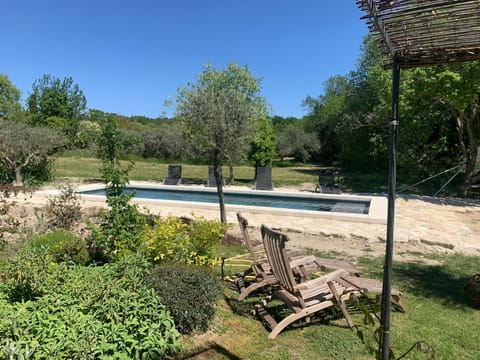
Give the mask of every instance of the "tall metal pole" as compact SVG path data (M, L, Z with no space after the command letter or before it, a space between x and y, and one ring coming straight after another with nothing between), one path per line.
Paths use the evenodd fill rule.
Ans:
M387 237L384 268L383 285L381 313L381 328L380 351L382 360L389 360L389 340L390 332L391 294L392 272L393 252L394 230L395 203L396 191L396 172L397 152L398 116L400 76L400 65L398 59L394 57L392 73L392 112L390 124L390 143L388 197Z

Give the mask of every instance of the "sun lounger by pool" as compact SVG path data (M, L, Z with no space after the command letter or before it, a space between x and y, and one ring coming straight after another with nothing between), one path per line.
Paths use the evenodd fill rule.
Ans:
M182 165L168 165L168 173L167 178L164 179L163 184L166 185L178 185L181 183L182 179Z
M272 181L272 168L270 167L258 167L257 166L256 171L255 190L273 190L274 186L273 182Z

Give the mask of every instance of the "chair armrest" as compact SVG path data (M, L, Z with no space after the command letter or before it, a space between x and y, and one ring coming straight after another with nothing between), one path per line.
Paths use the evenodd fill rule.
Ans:
M348 273L344 270L340 269L324 275L323 276L306 281L297 285L297 289L300 290L312 288L319 286L323 284L327 284L328 282L336 280L347 274Z
M289 263L291 268L294 268L309 264L316 263L316 259L315 256L304 256L300 258L291 259Z

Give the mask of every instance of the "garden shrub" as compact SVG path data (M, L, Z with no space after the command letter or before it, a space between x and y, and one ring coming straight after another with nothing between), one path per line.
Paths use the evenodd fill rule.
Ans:
M83 265L87 264L89 260L89 255L86 242L72 233L66 231L58 230L53 232L36 236L26 241L24 248L39 248L43 247L47 249L48 253L52 256L52 260L58 263L63 262L72 262L76 264Z
M224 224L219 221L210 221L203 218L199 217L188 223L179 218L173 217L167 217L165 218L157 219L154 226L145 231L143 238L146 256L154 262L160 264L179 263L201 265L213 265L217 263L217 260L213 258L213 249L223 236L230 225Z
M216 312L216 303L221 291L221 284L218 277L208 268L191 265L167 265L154 268L148 278L148 284L154 288L161 301L169 311L174 320L177 330L183 334L187 334L193 331L206 331L212 320Z
M80 203L73 189L70 185L66 185L61 190L60 194L52 199L49 199L47 209L47 213L50 217L48 223L50 227L70 230L81 218L81 208Z
M2 264L1 275L0 289L6 297L12 301L26 301L35 299L43 294L43 288L49 275L53 272L56 265L47 247L23 247L16 256L8 259Z
M0 359L8 358L1 355L2 349L5 354L15 354L11 358L20 358L32 350L34 359L158 359L174 353L180 349L180 336L171 317L154 290L146 286L143 280L148 270L148 262L138 257L123 257L118 263L95 267L59 265L50 275L44 285L42 295L24 302L12 301L2 294L0 286Z
M142 239L142 234L146 227L146 216L140 212L135 204L128 204L132 196L126 195L119 195L117 196L111 196L107 198L107 202L110 207L109 211L104 213L99 227L90 226L92 233L89 238L91 255L94 260L101 263L112 261L123 253L134 253L141 249Z
M25 183L31 185L37 185L50 180L53 178L54 163L54 159L49 158L47 154L41 154L34 157L23 170L22 173Z

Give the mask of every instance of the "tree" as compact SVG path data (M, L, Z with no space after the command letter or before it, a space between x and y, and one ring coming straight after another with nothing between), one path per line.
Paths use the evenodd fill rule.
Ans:
M287 156L293 156L296 161L305 162L309 161L314 153L318 152L320 149L320 144L318 139L313 133L305 131L301 123L295 123L290 125L280 132L280 133L277 137L276 149L277 153L282 159Z
M21 122L13 122L8 120L0 121L0 161L4 167L10 171L14 178L13 186L23 186L23 178L22 173L23 169L38 157L49 155L60 147L63 142L63 137L57 131L44 127L30 127L26 124Z
M49 125L53 127L60 127L73 139L76 133L77 127L77 121L86 108L86 99L78 85L73 83L72 77L66 77L62 80L47 74L40 79L36 80L32 86L32 92L27 99L28 109L34 116L34 123L40 125Z
M255 167L259 167L271 166L275 155L275 134L272 121L269 117L264 116L264 117L259 118L257 131L253 141L250 145L249 159L254 162Z
M343 147L345 139L342 136L347 125L345 119L347 85L348 81L346 77L337 75L324 82L324 93L315 99L309 96L303 101L303 106L309 110L309 114L305 118L305 125L307 133L316 135L321 148L320 152L323 161L330 162L342 157Z
M76 136L75 145L81 148L93 148L95 147L101 131L100 125L96 122L89 120L81 120L79 123L77 132Z
M20 99L20 90L15 87L10 81L7 75L3 74L0 74L0 118L5 117L10 114L17 112L21 110Z
M236 158L240 154L245 154L257 128L256 120L266 116L267 108L265 99L259 95L260 89L260 80L253 77L247 67L240 67L233 63L229 63L225 69L217 70L210 65L206 65L203 72L198 76L196 84L189 84L178 91L176 102L176 113L183 123L185 131L185 136L188 140L193 154L202 159L207 160L213 165L219 200L221 221L226 223L226 217L223 193L223 180L221 174L221 168L222 164Z
M480 61L463 63L419 69L415 71L415 82L412 81L410 102L411 106L416 108L421 113L426 109L432 108L428 105L433 103L439 109L450 116L451 122L455 124L456 140L461 156L466 163L464 179L459 191L460 196L465 196L467 192L472 186L480 183L480 172L476 165L480 144Z

